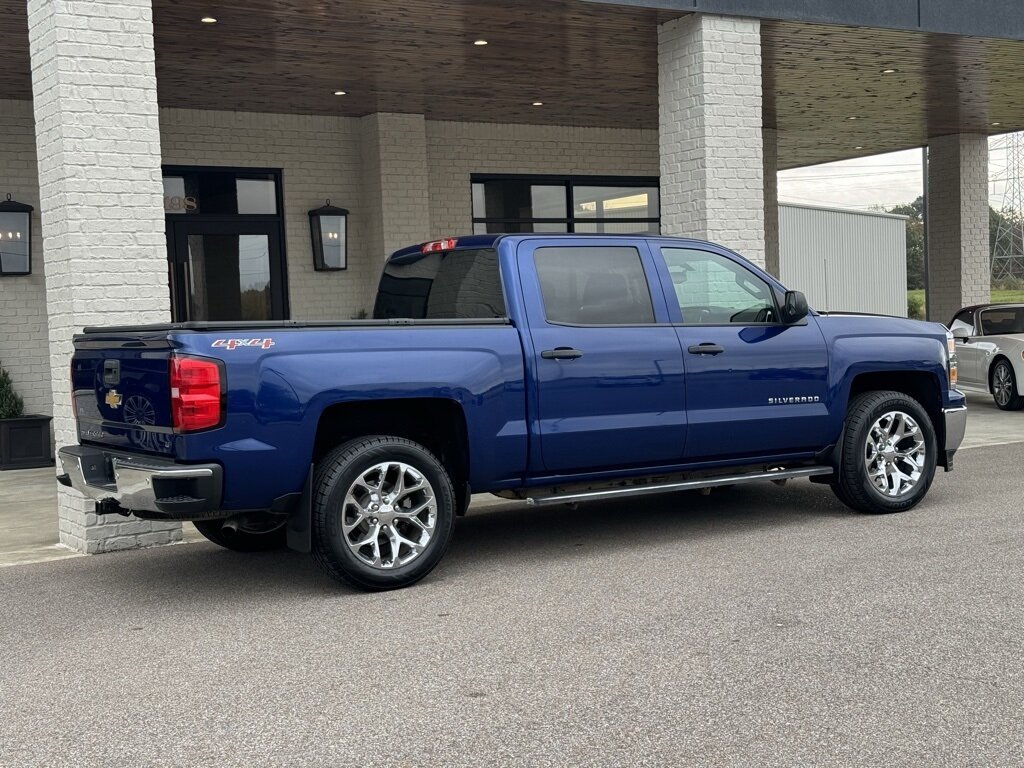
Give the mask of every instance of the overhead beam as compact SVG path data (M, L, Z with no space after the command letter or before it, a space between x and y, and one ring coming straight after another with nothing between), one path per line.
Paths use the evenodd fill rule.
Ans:
M1017 2L993 2L989 0L815 0L811 2L804 0L584 0L595 3L650 8L678 12L696 12L749 17L916 31L1020 40L1024 40L1024 17Z

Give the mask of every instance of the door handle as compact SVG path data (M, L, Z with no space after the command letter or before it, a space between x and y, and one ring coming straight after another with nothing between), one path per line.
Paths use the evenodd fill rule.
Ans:
M714 343L706 342L696 345L692 345L688 347L688 352L692 354L705 355L716 355L721 354L725 351L723 347Z
M583 353L579 350L569 347L558 347L552 350L545 350L541 352L542 359L567 360L573 360L582 357Z

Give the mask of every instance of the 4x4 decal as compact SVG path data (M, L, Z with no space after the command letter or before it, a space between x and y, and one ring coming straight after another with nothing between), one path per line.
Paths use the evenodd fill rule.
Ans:
M249 339L217 339L210 345L214 348L223 348L232 351L239 347L258 347L264 349L268 349L276 344L272 338L253 338Z

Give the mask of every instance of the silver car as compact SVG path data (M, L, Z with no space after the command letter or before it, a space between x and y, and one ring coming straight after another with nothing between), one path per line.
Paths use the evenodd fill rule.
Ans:
M949 326L956 342L956 350L959 363L959 388L963 390L990 393L1001 410L1019 410L1024 408L1024 397L1020 388L1024 382L1024 304L990 304L965 307L956 314Z

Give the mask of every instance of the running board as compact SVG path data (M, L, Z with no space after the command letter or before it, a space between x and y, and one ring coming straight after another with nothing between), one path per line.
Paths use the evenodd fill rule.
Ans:
M614 499L676 491L699 489L761 481L776 481L832 474L834 469L824 466L817 466L723 476L718 476L694 480L569 493L547 496L531 497L526 500L529 506L542 506Z

